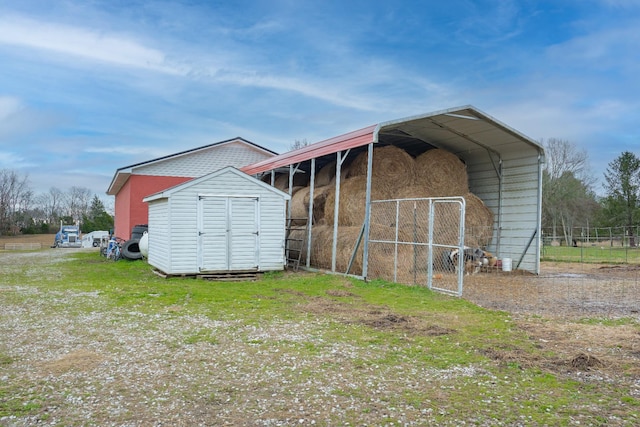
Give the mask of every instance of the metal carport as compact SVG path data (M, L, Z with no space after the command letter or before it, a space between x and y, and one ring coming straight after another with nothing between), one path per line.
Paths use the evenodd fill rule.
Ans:
M468 105L381 123L303 147L242 168L245 173L258 176L271 172L272 184L275 171L289 170L289 189L291 193L294 174L300 172L308 173L312 192L316 170L336 159L336 193L340 186L340 164L349 156L354 156L367 149L369 153L368 162L365 219L370 211L371 193L371 173L374 145L394 145L403 149L414 157L429 149L440 148L453 153L466 163L470 190L479 197L495 215L493 238L488 249L502 258L513 258L515 267L538 274L540 268L539 251L541 226L542 174L544 151L540 145L530 138L472 106ZM363 267L362 276L367 278L368 222L365 220ZM337 225L334 225L334 237L337 233Z

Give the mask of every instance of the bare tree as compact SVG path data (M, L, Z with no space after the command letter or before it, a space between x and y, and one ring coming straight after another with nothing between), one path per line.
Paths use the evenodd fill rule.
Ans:
M66 207L67 215L72 218L74 222L83 220L81 219L88 214L92 197L92 193L90 189L83 187L77 187L75 186L70 188L66 198Z
M51 187L47 193L40 194L36 199L36 203L44 213L46 220L49 224L55 224L63 214L62 209L65 196L64 198L64 192L56 187Z
M572 227L589 223L590 218L596 210L597 205L592 187L596 180L588 174L588 158L586 150L582 150L569 141L551 138L542 144L545 146L546 162L543 174L543 220L546 227L552 227L553 239L557 239L557 232L559 225L566 243L570 244L573 240Z
M21 211L19 210L31 201L32 193L29 187L27 175L21 176L15 171L6 169L0 170L0 234L5 234L9 233L13 234L17 233L17 214Z
M308 146L309 144L306 139L301 139L303 140L295 140L289 147L291 151L295 150Z
M576 178L582 181L589 186L593 185L594 179L588 175L588 155L586 149L579 149L575 144L568 141L555 138L549 138L546 142L542 141L545 149L546 164L545 168L551 180L557 180L568 172Z

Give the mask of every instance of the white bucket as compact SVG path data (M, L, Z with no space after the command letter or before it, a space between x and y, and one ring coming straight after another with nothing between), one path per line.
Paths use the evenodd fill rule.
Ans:
M506 272L511 271L512 269L512 259L510 258L503 258L502 261L502 270Z

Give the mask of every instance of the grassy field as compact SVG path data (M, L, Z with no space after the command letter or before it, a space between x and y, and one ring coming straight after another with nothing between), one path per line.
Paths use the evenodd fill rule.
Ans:
M545 246L541 251L541 260L546 261L556 261L573 262L596 263L623 264L640 264L640 248L636 247L628 247L591 245L589 246L570 247L564 246Z
M48 250L0 254L0 425L15 426L38 425L86 426L91 425L383 425L631 426L640 424L640 324L631 318L610 322L592 318L573 322L532 317L513 317L507 313L486 310L465 301L420 288L377 281L368 283L335 275L274 273L254 282L221 283L192 279L161 279L143 261L108 262L92 250Z

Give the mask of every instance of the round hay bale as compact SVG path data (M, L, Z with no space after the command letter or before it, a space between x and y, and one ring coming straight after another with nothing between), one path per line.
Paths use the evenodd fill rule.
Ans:
M326 186L335 180L336 166L336 161L332 161L326 165L321 168L316 174L315 179L315 186L318 187Z
M299 191L307 187L299 186L294 186L292 189L292 197Z
M419 198L425 198L436 197L432 190L428 185L420 184L414 184L400 188L394 195L394 198L400 199Z
M333 226L325 225L313 226L312 237L312 248L310 264L314 267L324 269L330 269L332 265ZM336 272L345 273L352 255L358 237L360 233L360 227L339 227L338 231L336 253ZM362 274L362 242L349 272L349 274ZM306 261L306 247L303 252Z
M296 225L305 224L308 217L308 213L310 202L310 187L300 187L300 189L293 194L291 201L292 207L291 216L293 220L292 224ZM312 216L313 224L324 223L324 216L325 202L328 194L332 188L331 186L324 186L314 188L314 199ZM303 218L304 221L295 221Z
M289 186L289 173L282 173L276 175L274 186L275 187L283 191L288 192ZM308 174L302 173L295 173L293 179L293 187L302 187L307 186L308 182ZM268 182L270 183L270 179Z
M288 174L276 174L275 180L274 183L274 187L286 192L288 192L287 191L289 187L289 179Z
M338 224L344 226L360 226L364 220L366 192L366 176L355 176L357 177L348 178L341 182L340 193L339 216ZM371 200L388 199L392 193L393 187L392 182L382 180L376 184L372 183L372 187ZM328 193L325 201L324 218L327 224L333 224L334 219L335 201L335 188L331 187L331 189Z
M445 196L462 196L468 192L468 178L465 164L455 155L445 150L439 149L431 149L420 155L415 160L415 165L414 184L428 186L433 197Z
M492 211L486 207L484 203L479 197L474 194L469 192L464 196L466 203L465 232L465 242L466 246L485 247L490 243L493 234L494 216Z
M314 189L313 212L313 220L314 224L324 223L325 207L326 200L333 187L331 186L323 186L321 187L317 187ZM305 198L304 202L308 212L308 207L310 203L310 192L308 192Z
M389 181L394 184L398 189L414 181L415 167L415 159L405 151L393 145L388 146L374 147L372 177L374 182L379 181ZM359 154L350 165L347 178L359 176L366 176L367 172L367 166L368 152L366 151Z
M305 206L305 198L307 198L309 193L309 187L300 187L300 189L294 193L290 201L291 205L291 224L296 225L305 224L308 216L308 206L309 205Z

